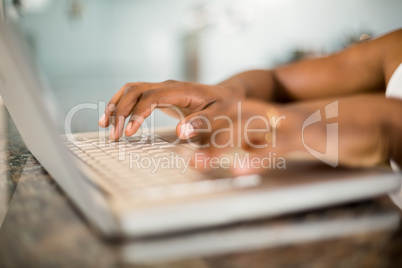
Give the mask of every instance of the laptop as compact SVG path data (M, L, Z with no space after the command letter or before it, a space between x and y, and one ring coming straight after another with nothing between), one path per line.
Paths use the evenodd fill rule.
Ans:
M149 129L133 136L124 138L117 142L109 141L107 130L88 133L69 133L68 128L62 127L67 119L58 117L57 104L51 96L49 88L35 66L17 33L0 22L0 94L27 147L48 172L86 218L91 225L103 235L109 237L137 237L179 232L280 215L364 199L386 194L398 190L400 186L400 178L387 167L364 169L333 168L319 162L296 161L288 164L286 170L274 170L264 175L254 175L238 177L229 177L223 172L219 175L202 173L190 167L185 169L170 165L170 161L185 161L193 151L193 147L178 141L172 129ZM165 167L158 168L144 167L146 162L158 161L162 159L168 159ZM142 166L136 166L140 161L144 162Z
M374 239L378 242L378 237L367 234L388 232L389 233L398 229L401 216L398 208L388 204L379 200L362 202L351 205L338 206L330 209L330 213L320 210L294 214L273 219L268 219L236 224L220 227L198 230L172 235L134 239L128 243L123 243L120 248L122 260L126 263L142 265L152 265L181 260L188 260L225 255L223 259L228 260L239 254L258 251L260 256L264 256L267 261L278 253L278 248L287 248L286 252L293 257L298 256L305 259L303 251L311 252L312 245L322 245L328 249L328 243L324 240L339 239L352 236L362 237L366 243ZM350 252L350 247L344 247L341 251ZM342 255L338 246L337 255ZM343 240L346 245L349 240Z

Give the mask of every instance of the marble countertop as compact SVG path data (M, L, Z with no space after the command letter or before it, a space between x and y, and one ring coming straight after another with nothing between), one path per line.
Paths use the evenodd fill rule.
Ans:
M143 239L120 241L107 241L92 231L82 215L70 203L64 194L25 146L12 121L5 112L0 123L0 267L204 267L248 267L398 267L402 267L402 228L400 224L401 213L387 197L279 217L235 224L173 235Z

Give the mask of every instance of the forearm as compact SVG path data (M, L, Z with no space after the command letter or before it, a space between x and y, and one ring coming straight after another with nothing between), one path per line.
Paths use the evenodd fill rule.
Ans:
M364 95L351 97L340 100L339 107L339 126L340 152L344 152L357 155L369 159L371 154L377 153L379 158L373 157L371 160L381 163L388 163L392 159L400 165L402 164L402 122L401 118L402 112L402 100L394 99L388 99L382 94L373 94L371 95ZM367 164L376 164L375 162Z
M396 68L402 60L402 52L400 48L402 43L402 29L376 39L355 45L327 57L305 60L265 71L259 70L244 72L223 81L220 85L231 87L238 94L245 98L256 99L273 102L286 102L317 99L336 97L363 93L384 92L388 81Z

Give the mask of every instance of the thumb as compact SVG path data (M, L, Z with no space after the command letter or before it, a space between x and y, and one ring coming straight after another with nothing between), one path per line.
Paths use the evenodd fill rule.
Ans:
M191 138L196 136L200 133L204 133L210 131L211 131L211 121L213 113L213 109L206 109L199 112L194 113L186 117L179 122L176 128L176 133L179 138L183 140Z

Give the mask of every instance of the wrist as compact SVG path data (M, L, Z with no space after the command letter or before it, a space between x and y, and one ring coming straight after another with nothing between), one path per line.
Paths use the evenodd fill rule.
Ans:
M229 81L225 81L221 83L220 82L217 86L221 89L219 89L223 96L223 98L229 98L232 100L242 100L246 98L246 92L245 88L241 83Z

